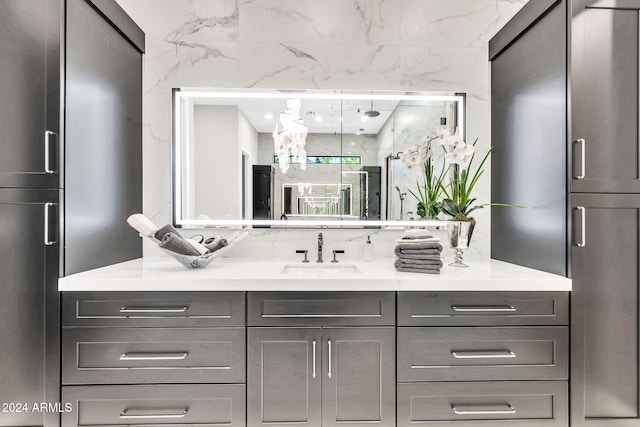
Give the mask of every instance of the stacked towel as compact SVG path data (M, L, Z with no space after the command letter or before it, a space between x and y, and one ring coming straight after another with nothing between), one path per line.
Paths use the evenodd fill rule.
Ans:
M439 243L440 239L429 234L424 230L406 230L402 239L396 239L397 244L395 248L395 253L397 258L394 264L397 271L430 274L439 274L443 264L441 260L442 245Z

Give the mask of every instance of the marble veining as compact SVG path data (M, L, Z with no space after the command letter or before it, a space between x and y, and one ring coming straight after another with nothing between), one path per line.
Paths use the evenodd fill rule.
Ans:
M468 140L479 139L479 149L490 147L490 123L488 41L528 0L236 0L163 0L160 8L157 0L116 0L146 33L147 41L144 62L144 213L158 223L169 223L172 217L171 162L171 90L176 87L275 88L295 89L308 88L358 90L416 90L463 91L468 94ZM257 256L275 256L280 249L280 243L290 239L298 241L303 232L298 231L252 231L254 245L246 245L246 250ZM489 209L484 209L476 216L479 220L471 250L481 256L489 256ZM368 231L337 230L336 239L352 238L362 243ZM479 199L489 201L490 183L488 177L477 185ZM387 252L392 240L391 233L381 232L378 240L387 240Z

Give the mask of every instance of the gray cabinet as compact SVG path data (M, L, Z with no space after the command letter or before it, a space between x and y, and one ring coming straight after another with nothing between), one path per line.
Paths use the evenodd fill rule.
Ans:
M567 402L567 382L514 381L506 382L492 382L457 382L398 384L398 416L397 421L399 426L457 427L478 426L523 427L568 427Z
M247 322L249 326L324 326L328 325L351 326L395 326L395 292L249 292L248 297L248 307Z
M420 381L529 380L568 379L568 327L524 327L408 328L398 328L398 381Z
M542 43L535 56L536 64L548 63L550 67L537 68L531 77L527 64L513 61L509 70L492 67L492 99L500 99L493 94L508 94L492 112L492 127L499 130L511 127L509 112L523 111L534 98L542 111L568 111L567 129L557 129L553 136L554 149L566 150L566 165L551 165L551 176L566 168L566 177L555 182L555 189L568 189L571 193L560 199L540 198L531 213L551 207L560 212L554 223L545 221L544 229L554 229L556 239L566 227L568 273L573 279L571 312L571 422L574 427L640 426L639 390L640 386L639 349L638 263L640 188L639 98L640 90L640 0L579 0L555 2L542 0L528 3L491 43L494 47L499 43L512 57L523 54L520 40L531 39L531 43ZM510 230L521 223L540 230L543 216L527 222L524 214L516 213L507 217L491 216L497 221L492 229L492 246L499 259L561 273L559 261L563 254L550 258L555 251L549 239L542 239L543 245L531 244L531 240ZM492 197L500 194L501 189L538 187L540 175L528 176L524 171L531 163L530 157L514 157L511 162L492 163ZM549 69L568 71L559 77L567 83L546 94L529 83L544 79L552 83ZM545 125L545 113L520 115L519 129L535 129ZM547 22L554 12L531 13L545 3L551 8L566 10L570 15L554 27ZM528 152L550 153L545 149L550 138L538 138L525 148ZM502 83L515 77L516 89L509 93ZM569 46L568 57L556 61L558 53L565 50L565 45ZM504 141L508 150L519 144L516 139ZM546 41L553 30L557 35L557 43ZM502 149L494 141L495 153ZM501 222L509 224L506 228L500 226Z
M210 427L224 425L235 426L244 424L245 412L244 398L245 390L244 384L225 384L221 385L162 385L106 386L89 386L67 387L63 389L63 400L71 405L72 410L62 413L62 427L91 426L170 426L182 427L187 426Z
M397 364L397 426L404 427L420 424L440 426L492 425L498 423L505 426L566 427L568 418L567 388L568 368L568 294L558 292L484 292L398 292Z
M638 129L639 123L639 51L640 47L639 20L640 1L634 0L604 1L598 0L572 0L571 5L571 95L572 171L571 192L624 193L640 193L640 149Z
M65 402L73 403L73 411L63 414L63 427L87 425L160 425L174 426L199 425L205 426L222 425L241 427L246 424L245 409L246 356L245 293L239 292L64 292L62 299L62 392Z
M381 328L356 327L346 328L313 328L249 327L248 331L247 420L249 426L274 425L284 426L292 423L311 426L333 426L349 424L393 426L395 419L395 332L393 327Z
M62 342L62 374L63 384L126 384L149 383L243 383L245 379L245 327L240 327L228 328L67 328L63 331Z
M248 292L247 422L250 426L299 424L311 426L364 425L391 426L395 425L395 292Z
M0 187L24 187L57 188L59 183L57 150L59 146L60 64L61 0L7 0L0 2L0 76L0 97L3 101L0 106Z
M323 367L322 386L322 425L334 427L349 425L370 425L391 426L395 425L395 329L391 327L384 328L322 328L322 363Z
M321 352L321 328L248 328L247 381L247 422L249 426L267 425L282 426L294 423L298 425L317 426L321 425L321 399L322 393Z
M526 326L539 325L568 325L569 313L569 294L565 292L398 292L398 326L497 326L517 325Z
M640 387L638 325L639 320L638 291L639 276L638 267L640 240L640 194L611 194L589 195L575 194L571 197L574 228L574 245L572 249L573 277L572 308L572 348L581 350L571 352L572 425L576 427L591 426L640 426L638 391Z
M59 245L50 244L58 239L56 221L59 198L59 190L0 189L0 218L3 225L2 238L0 242L0 272L0 312L3 316L0 325L0 376L4 385L0 387L0 402L27 403L30 411L20 412L16 411L0 413L0 426L30 426L48 424L55 425L57 414L45 414L31 411L31 406L38 402L59 402L59 376L59 309L57 285L59 254Z
M100 292L66 292L62 301L63 326L69 327L216 327L245 325L245 294L240 292Z
M0 329L0 373L6 386L0 388L0 402L60 403L60 296L57 290L57 277L138 257L142 254L140 240L125 223L126 216L141 209L141 144L142 54L144 43L133 46L131 41L145 36L126 16L114 0L2 0L0 4L0 144L0 221L3 226L0 296L3 325ZM54 411L37 411L0 413L0 426L59 426L60 415ZM93 79L81 79L77 71L80 63L87 65L84 72Z
M527 206L526 210L497 207L491 209L491 258L563 275L567 275L567 188L568 184L567 147L567 56L566 1L538 0L528 2L521 10L490 42L491 78L491 143L494 147L491 156L491 202L512 203Z

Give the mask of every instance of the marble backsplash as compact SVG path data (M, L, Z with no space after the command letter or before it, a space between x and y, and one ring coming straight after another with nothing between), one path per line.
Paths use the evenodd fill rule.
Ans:
M116 0L146 33L146 53L144 61L144 179L144 213L158 224L169 223L172 217L171 148L171 89L177 87L263 88L305 88L363 90L425 90L466 92L468 96L468 141L479 137L478 148L485 151L490 145L490 103L488 41L528 0L140 0ZM305 242L313 255L315 248L314 238L318 230L262 230L252 230L248 241L230 251L230 255L277 256L301 249L299 242ZM371 234L378 252L392 255L393 240L401 232L361 230L322 230L327 236L325 241L353 254L362 251L367 234ZM484 209L477 214L478 225L470 252L482 257L489 257L490 209ZM476 188L478 200L489 202L490 197L490 167ZM147 246L144 254L155 254L154 248Z

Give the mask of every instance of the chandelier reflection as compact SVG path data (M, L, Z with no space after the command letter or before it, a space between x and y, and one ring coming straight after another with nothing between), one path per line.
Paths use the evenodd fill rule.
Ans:
M280 170L284 173L286 173L291 162L299 163L302 170L306 169L306 159L307 155L304 147L306 143L306 137L308 133L308 129L300 116L301 103L301 99L287 99L285 111L279 114L280 130L277 122L273 134L275 154L277 155Z

